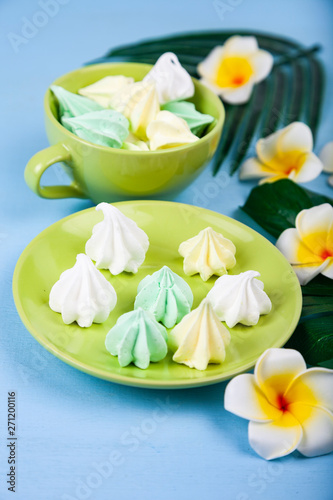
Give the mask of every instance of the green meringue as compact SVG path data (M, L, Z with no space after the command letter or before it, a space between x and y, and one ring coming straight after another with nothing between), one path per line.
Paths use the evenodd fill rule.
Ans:
M207 126L214 121L214 117L210 115L204 114L197 111L194 104L190 102L186 101L172 101L163 105L160 109L169 111L173 113L186 121L192 133L199 137L201 136Z
M58 102L59 108L59 118L61 122L63 118L71 118L79 116L83 114L104 109L101 105L85 97L72 93L61 87L53 84L50 88L56 97Z
M121 148L124 141L127 137L129 133L129 122L122 114L116 111L104 109L100 111L96 111L73 118L63 118L62 121L63 125L69 130L81 138L93 143L118 149Z
M153 314L156 320L161 322L168 328L172 327L181 320L184 316L190 312L193 302L193 295L191 289L187 283L167 266L163 266L159 271L145 277L139 284L134 307L139 308L141 307Z
M128 365L132 362L138 367L142 369L148 368L150 362L157 362L165 358L168 350L167 343L167 333L165 328L156 321L153 315L141 308L136 309L136 310L126 313L119 317L114 327L108 332L105 342L106 349L114 356L118 356L119 365L123 367Z

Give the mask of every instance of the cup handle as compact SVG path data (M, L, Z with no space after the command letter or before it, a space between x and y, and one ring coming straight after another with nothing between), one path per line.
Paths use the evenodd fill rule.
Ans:
M26 166L24 174L25 180L30 189L39 196L43 198L53 199L68 198L86 198L86 196L75 181L68 185L41 186L40 181L43 174L52 164L62 161L67 162L71 160L71 153L64 144L58 143L40 151L32 157Z

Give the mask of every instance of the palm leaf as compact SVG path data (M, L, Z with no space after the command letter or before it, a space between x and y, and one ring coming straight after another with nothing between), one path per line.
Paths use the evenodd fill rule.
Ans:
M270 52L274 57L274 68L269 78L256 87L252 97L248 103L238 106L225 105L226 111L226 123L213 162L213 174L215 175L226 160L230 166L230 174L237 171L255 141L296 120L301 120L308 124L312 130L315 139L320 117L325 77L323 68L315 53L321 48L317 45L308 48L293 40L287 38L260 32L246 30L232 31L193 32L157 38L120 46L112 49L103 57L91 62L131 61L154 64L161 54L168 51L176 53L181 63L192 76L197 77L197 66L216 45L221 45L230 37L236 34L244 36L255 36L261 48Z
M288 79L286 73L281 68L277 68L268 79L271 83L271 93L267 100L265 105L266 109L260 130L258 132L258 137L265 137L275 131L281 121L280 109L284 102L285 101L288 88Z

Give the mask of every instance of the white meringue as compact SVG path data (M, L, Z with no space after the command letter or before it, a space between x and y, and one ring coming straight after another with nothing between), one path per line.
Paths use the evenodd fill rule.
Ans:
M140 139L147 140L146 130L148 125L156 116L160 109L156 88L154 83L144 82L138 82L128 85L114 94L110 100L110 107L115 110L123 114L130 122L130 130Z
M220 276L227 273L227 270L233 268L236 263L235 255L236 251L235 245L228 239L223 237L223 235L214 231L211 227L207 227L192 238L180 244L178 252L184 259L184 273L190 276L199 273L203 281L207 281L212 275L216 275Z
M208 363L220 363L224 361L226 354L226 348L230 342L230 334L226 327L221 323L208 300L205 298L197 308L185 316L181 321L169 334L170 343L179 347L172 357L174 361L199 370L206 370Z
M165 110L158 113L154 121L150 122L147 128L147 135L150 141L150 150L154 151L155 150L175 147L180 146L197 141L199 138L193 134L185 120L168 111Z
M53 286L50 292L49 301L50 308L54 311L60 313L65 324L69 324L76 321L80 327L90 327L92 323L101 323L105 321L115 306L117 301L117 296L113 287L106 279L101 272L97 270L88 256L84 254L77 254L75 265L62 273L59 279Z
M185 99L193 96L195 91L193 82L189 74L181 65L176 55L171 52L166 52L160 56L151 70L142 81L153 82L156 84L160 105L170 101Z
M264 283L256 278L260 276L260 272L250 271L243 272L238 275L226 275L218 278L213 287L208 294L207 298L211 303L216 314L221 321L225 321L230 328L234 327L238 323L249 326L258 324L260 315L268 314L271 310L272 304L268 296L264 291Z
M96 102L107 109L110 105L110 99L116 92L130 84L134 83L134 79L131 77L126 77L122 75L111 75L105 77L94 83L90 85L83 88L79 89L78 93Z
M143 262L149 246L149 239L145 232L137 226L137 224L112 205L103 202L96 206L97 211L101 210L104 215L104 220L96 224L93 229L91 238L87 242L85 248L86 253L90 258L96 262L96 267L100 269L109 269L112 275L117 275L124 271L133 273L137 272L139 267Z

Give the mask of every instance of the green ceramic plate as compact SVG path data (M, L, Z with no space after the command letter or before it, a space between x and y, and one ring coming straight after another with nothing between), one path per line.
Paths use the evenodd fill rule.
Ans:
M155 388L179 388L192 387L215 383L229 378L253 367L259 356L269 347L281 347L295 330L301 312L302 298L299 283L291 267L279 251L263 237L245 225L217 213L192 206L169 202L153 201L130 201L115 204L125 215L133 219L149 236L150 246L144 263L136 275L124 273L114 277L107 271L103 271L104 276L113 284L118 296L117 306L103 325L93 325L87 329L82 329L75 324L64 325L60 314L53 312L48 305L49 291L63 271L73 266L77 253L84 252L85 243L90 236L93 226L102 219L102 214L93 208L76 213L59 221L42 232L26 248L19 259L14 273L13 288L15 303L22 321L33 336L49 351L67 363L87 373L111 381L128 385ZM256 270L260 272L265 288L273 303L273 308L269 315L261 317L258 324L252 327L238 325L231 330L231 343L224 363L220 365L209 365L207 371L199 371L172 362L172 352L163 361L150 364L148 369L142 370L132 365L121 369L116 357L112 357L106 350L104 344L105 336L121 314L132 310L138 284L142 278L166 264L188 282L194 294L194 308L204 297L217 279L213 277L205 284L198 275L191 277L185 276L182 269L182 260L177 251L181 242L195 235L209 225L234 242L237 249L237 264L231 274L235 274L247 270Z

